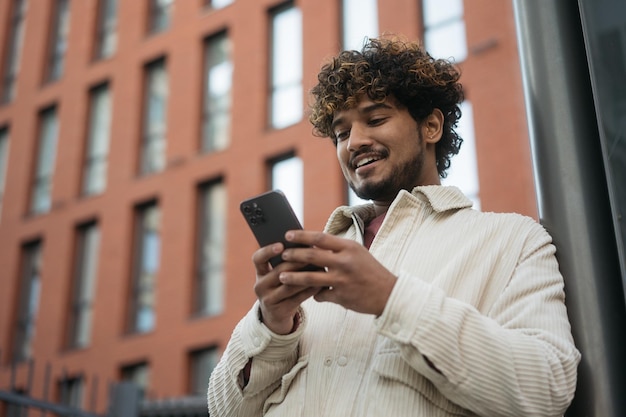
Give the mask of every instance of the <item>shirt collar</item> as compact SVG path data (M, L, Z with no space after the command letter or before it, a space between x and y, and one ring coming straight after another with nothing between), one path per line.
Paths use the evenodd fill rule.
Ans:
M390 206L390 212L401 202L407 199L414 200L418 200L422 203L432 208L434 212L440 213L448 211L469 208L473 205L472 201L468 198L456 187L452 186L429 185L427 186L418 186L413 189L411 193L404 190L400 191ZM325 229L327 233L335 234L344 230L352 224L354 216L362 222L367 223L376 216L373 203L366 204L349 207L345 206L338 207L331 215Z

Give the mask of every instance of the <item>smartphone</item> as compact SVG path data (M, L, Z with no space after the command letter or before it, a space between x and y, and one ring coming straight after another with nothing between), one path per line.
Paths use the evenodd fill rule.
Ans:
M282 242L286 248L295 247L303 247L303 245L295 244L291 242L287 242L284 237L286 232L290 230L303 229L291 206L283 192L279 190L273 190L245 200L240 205L240 209L245 219L257 241L261 247L266 246L273 243ZM283 261L280 255L270 258L270 263L274 268ZM324 269L313 265L308 265L301 270L322 270Z

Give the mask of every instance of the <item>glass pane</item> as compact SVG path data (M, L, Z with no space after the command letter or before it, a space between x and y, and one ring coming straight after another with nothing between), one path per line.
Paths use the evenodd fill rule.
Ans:
M142 156L142 173L149 173L162 170L165 166L165 138L167 111L168 89L168 78L164 61L160 60L152 64L147 67L146 82L146 104L144 126L144 153Z
M217 9L225 7L233 3L235 1L233 0L214 0L210 1L211 8Z
M441 24L444 22L452 20L462 19L463 13L463 0L423 0L422 3L424 24L427 28L432 26Z
M6 175L8 162L8 152L9 148L8 143L9 137L8 128L0 129L0 209L1 211L6 179Z
M88 345L91 337L91 322L93 298L96 280L96 271L98 263L98 251L100 239L100 233L97 225L82 226L78 231L78 243L76 256L77 262L76 276L74 278L74 301L73 334L69 344L74 347L84 347Z
M106 173L109 145L111 116L109 91L107 86L102 86L93 91L91 97L91 110L90 114L87 150L85 166L84 193L89 195L95 193L102 192L106 185Z
M106 186L107 162L108 161L97 158L88 161L85 173L85 180L83 193L86 195L94 195L103 192Z
M159 258L160 242L159 235L154 231L146 231L144 235L143 243L142 264L142 271L145 273L149 273L151 274L156 272L158 268L159 264Z
M40 260L41 244L37 242L23 247L22 251L23 261L21 268L20 301L19 312L16 326L15 351L14 355L16 360L24 360L32 357L32 343L35 332L35 323L39 305L40 293Z
M300 10L296 7L292 7L275 15L273 20L272 49L272 81L274 87L282 86L300 82L302 78L302 19Z
M171 12L171 6L174 0L151 0L151 25L150 27L152 32L158 32L166 30L170 26Z
M191 379L191 394L199 396L201 395L205 395L210 375L212 371L216 366L219 359L219 353L217 348L213 347L191 353L191 367L190 371Z
M303 99L302 86L299 84L296 85L283 87L274 91L272 103L272 126L278 129L286 127L296 123L301 120L303 113Z
M57 122L55 109L54 108L41 112L40 121L40 129L39 146L37 164L35 168L35 181L33 185L33 192L31 206L31 211L35 213L40 213L47 212L50 207L50 188L54 167L57 137Z
M377 0L343 0L343 48L347 50L360 50L364 43L365 38L373 38L379 36L378 21L378 15Z
M224 274L225 240L226 232L225 228L226 212L226 193L225 186L221 183L216 183L201 189L202 195L201 217L200 222L202 229L199 265L200 294L199 311L211 315L219 314L223 311L224 295Z
M35 214L45 213L49 211L51 206L50 195L50 187L48 181L42 182L41 181L36 183L33 190L33 194L31 208L31 212Z
M371 200L366 200L362 199L356 195L352 189L348 186L348 204L351 206L359 205L368 203Z
M54 30L55 30L50 47L50 59L48 77L49 80L54 80L59 79L63 72L65 50L67 49L67 42L69 30L69 19L70 17L69 0L57 0L56 5L56 20L54 23Z
M116 30L117 22L117 0L100 0L99 19L98 23L99 27L98 32L99 32L98 41L99 43L96 49L96 56L99 58L105 58L112 55L115 51L117 40Z
M466 59L467 55L467 48L465 23L462 19L448 24L427 30L425 34L425 45L428 52L435 58L451 59L456 62L460 62Z
M272 189L279 189L284 193L291 204L296 215L302 224L303 222L303 167L302 160L298 157L293 157L276 162L272 167Z
M233 66L229 56L230 42L225 33L209 40L205 52L207 70L205 84L204 113L202 147L204 151L212 151L224 149L229 144L230 130L230 118L231 96Z
M132 321L133 327L130 329L137 332L146 332L152 330L155 324L155 313L154 309L155 299L155 285L156 273L159 267L160 247L160 238L159 231L160 215L158 207L154 204L140 209L138 219L138 238L137 259L135 259L136 270L134 280L135 289L133 302L134 314Z
M589 47L588 55L597 115L608 186L615 227L615 232L621 264L623 282L626 283L626 126L626 85L624 81L626 74L626 2L618 0L580 0L580 5L583 31Z
M37 178L50 177L54 168L54 162L56 150L57 134L57 123L56 112L52 110L42 113L40 139L39 145L40 144L37 169Z
M474 208L480 211L478 170L476 153L476 149L473 119L473 109L470 102L464 101L461 105L461 110L463 115L459 120L456 130L459 135L464 139L459 153L452 158L450 167L447 172L448 174L446 178L442 179L442 184L447 185L452 185L457 187L474 202Z
M294 6L274 15L272 25L272 92L271 123L274 128L282 128L300 121L303 115L302 92L302 19L300 10Z
M0 85L1 93L0 101L7 102L13 100L15 93L15 83L19 70L23 42L25 9L26 4L26 0L15 0L13 3L13 14L11 20L11 28L8 37L7 53L5 54L6 60L2 69L2 84Z
M144 390L148 389L149 378L149 374L150 374L148 365L145 363L138 364L124 367L121 370L121 379L125 381L130 381L135 383Z

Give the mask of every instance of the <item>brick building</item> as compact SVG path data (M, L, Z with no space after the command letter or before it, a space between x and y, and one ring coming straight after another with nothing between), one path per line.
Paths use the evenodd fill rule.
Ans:
M109 383L129 378L143 385L149 397L158 398L204 395L208 373L228 341L231 330L255 299L252 289L254 274L250 259L256 245L239 212L239 201L273 187L285 189L307 228L320 229L335 206L351 201L329 141L313 137L306 115L307 94L324 59L341 49L359 46L365 34L392 33L423 40L433 55L456 58L466 92L462 132L467 141L447 181L461 186L484 211L514 211L536 217L534 192L513 12L511 2L474 1L366 0L213 0L3 0L0 9L0 389L30 390L36 397L50 385L48 397L102 412L106 407Z

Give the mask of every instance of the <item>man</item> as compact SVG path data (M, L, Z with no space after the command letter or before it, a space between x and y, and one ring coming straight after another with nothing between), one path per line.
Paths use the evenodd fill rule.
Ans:
M259 301L237 326L222 358L211 377L208 395L210 416L499 416L562 415L573 398L579 354L573 343L564 303L563 283L549 235L534 220L515 214L481 213L471 209L471 203L457 188L440 186L451 156L457 153L462 139L454 132L463 98L458 72L449 62L433 59L416 44L386 39L373 39L360 51L344 51L323 67L311 95L315 98L310 119L319 135L332 138L344 176L356 194L373 204L336 208L323 232L289 231L285 238L311 247L285 250L281 243L263 247L252 255L257 275L255 290ZM325 272L298 271L308 263L326 268ZM286 261L273 269L267 261L278 254Z

